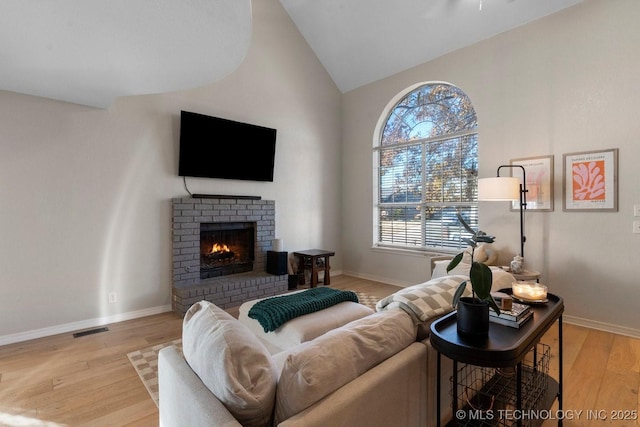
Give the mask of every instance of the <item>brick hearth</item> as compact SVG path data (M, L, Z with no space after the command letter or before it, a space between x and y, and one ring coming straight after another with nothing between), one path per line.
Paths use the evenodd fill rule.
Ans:
M271 249L272 242L275 237L275 201L267 200L251 200L239 198L217 198L213 199L189 198L176 198L172 200L173 206L173 280L172 303L173 311L181 315L185 313L191 305L204 299L212 302L222 308L236 307L246 301L258 298L276 295L288 291L288 275L273 275L266 273L266 252ZM250 272L205 279L200 280L200 223L221 223L223 222L252 222L256 225L254 270Z

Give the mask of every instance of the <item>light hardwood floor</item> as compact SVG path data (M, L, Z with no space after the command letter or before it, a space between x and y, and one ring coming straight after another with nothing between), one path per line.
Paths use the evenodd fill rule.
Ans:
M71 333L0 347L0 426L158 426L158 411L128 360L126 354L137 349L178 338L181 334L181 318L171 313L167 313L110 325L109 331L74 339ZM640 340L565 324L564 328L565 410L602 410L608 416L607 420L588 420L585 413L579 420L565 420L564 425L568 427L610 425L622 427L640 425L637 421L611 421L612 410L640 411L638 392L640 384ZM395 292L398 287L346 276L332 277L331 287L359 291L381 298ZM552 346L551 373L557 377L557 328L553 327L542 341ZM548 420L544 426L557 425ZM229 309L234 316L238 310Z

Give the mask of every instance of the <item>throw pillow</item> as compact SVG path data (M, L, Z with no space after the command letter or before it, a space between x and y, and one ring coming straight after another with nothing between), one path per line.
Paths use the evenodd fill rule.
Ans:
M458 287L467 277L460 275L452 275L432 279L426 282L405 288L379 301L376 305L376 309L379 311L396 308L400 308L416 318L417 322L425 322L448 313L453 310L452 304L453 296Z
M242 324L222 309L207 301L202 301L195 304L187 311L183 323L183 350L186 361L201 380L243 426L257 427L270 425L275 397L277 377L276 367L264 345Z
M275 425L302 411L388 358L410 345L416 338L416 329L410 317L402 311L394 310L375 314L359 319L290 350L281 373L277 388L275 416Z

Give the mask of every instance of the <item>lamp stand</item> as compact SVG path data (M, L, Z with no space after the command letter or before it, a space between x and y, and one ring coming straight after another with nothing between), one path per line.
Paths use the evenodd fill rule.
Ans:
M523 175L523 179L521 184L520 182L519 206L520 216L520 244L521 248L520 255L524 259L524 245L526 241L526 237L524 233L524 214L527 205L526 200L526 194L528 191L526 188L526 173L525 168L521 165L502 165L497 168L497 177L500 177L500 170L503 168L521 168Z

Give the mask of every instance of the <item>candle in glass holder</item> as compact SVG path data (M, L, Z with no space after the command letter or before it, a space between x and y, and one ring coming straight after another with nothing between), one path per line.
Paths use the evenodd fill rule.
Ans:
M525 300L538 301L543 301L547 299L547 286L538 283L524 282L513 282L512 287L512 292L515 297Z

